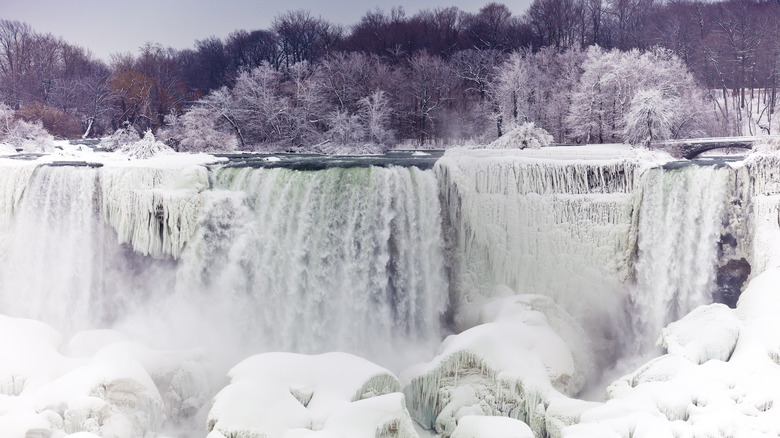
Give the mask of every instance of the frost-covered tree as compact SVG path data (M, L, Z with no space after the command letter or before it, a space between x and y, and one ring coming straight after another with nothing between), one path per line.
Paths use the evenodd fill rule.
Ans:
M543 49L537 52L526 50L512 53L506 62L499 66L495 79L491 84L490 91L495 104L496 117L499 136L507 130L500 125L518 124L530 121L552 133L560 141L565 141L568 136L568 127L565 119L571 104L571 96L579 78L583 54L577 50L559 51L551 49Z
M140 159L147 159L152 157L161 153L169 153L174 151L171 148L156 139L151 130L147 130L143 138L133 143L123 145L121 149L122 152L133 158Z
M350 145L363 142L365 137L365 132L364 127L360 120L360 117L356 114L350 114L345 111L339 110L335 110L328 118L328 122L329 128L326 134L329 140L337 144L344 145Z
M128 123L124 123L122 127L116 130L109 136L102 139L99 146L105 150L111 152L119 150L140 140L141 138L134 126Z
M391 102L384 92L377 90L370 95L361 99L359 103L361 120L365 128L367 140L372 143L386 145L390 143L394 140L394 134L390 126L390 121L392 110Z
M623 134L625 141L631 144L649 146L652 140L667 139L671 137L679 114L680 101L678 97L666 94L661 90L653 88L651 89L643 89L637 92L632 99L630 109L626 115L624 122L625 126Z
M572 97L572 103L567 120L571 128L573 139L587 143L623 141L646 143L648 134L651 139L678 137L701 134L701 127L707 124L702 122L708 115L703 107L702 96L692 76L680 59L669 50L657 49L642 53L636 50L621 52L617 50L605 51L598 47L592 47L588 51L586 60L582 64L583 74ZM647 126L647 116L653 120L647 132L641 133L638 127L643 124ZM642 106L634 110L634 104Z
M8 144L27 153L46 153L54 150L54 138L47 132L39 121L29 122L16 118L16 112L7 105L0 103L0 143Z
M176 150L182 152L227 152L234 151L238 145L238 140L219 112L214 111L212 107L200 103L195 105L183 115L170 114L166 119L167 128L160 133L160 137L166 144L175 146Z
M281 93L282 83L282 74L266 63L250 71L240 74L232 91L232 103L234 107L234 118L237 126L247 144L255 145L281 141L289 136L292 113L291 101Z
M26 153L48 153L54 151L54 139L44 128L41 122L37 121L33 122L28 122L24 120L16 120L3 141L21 149Z
M519 125L512 125L508 132L503 135L487 146L490 149L511 149L515 148L520 149L537 149L549 146L553 143L553 137L547 131L542 128L536 127L533 122L527 122Z

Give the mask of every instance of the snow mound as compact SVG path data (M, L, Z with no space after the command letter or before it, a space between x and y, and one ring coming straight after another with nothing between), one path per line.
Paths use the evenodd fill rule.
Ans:
M385 369L358 357L345 353L329 353L313 356L291 353L266 353L247 358L228 372L230 383L215 396L208 418L209 438L266 436L271 437L321 435L325 436L360 437L370 436L385 437L418 437L405 406L399 380Z
M681 319L670 324L662 330L658 344L665 348L669 354L682 356L698 365L712 359L728 361L736 346L740 331L741 323L732 310L726 305L717 303L698 307Z
M545 436L545 411L551 400L579 391L585 381L584 377L592 368L593 360L583 349L576 360L569 347L554 328L568 334L572 343L581 342L587 346L586 336L573 321L547 297L520 295L489 301L478 314L477 320L482 323L457 335L449 336L442 344L437 355L431 362L410 368L405 375L405 391L413 417L425 428L433 429L444 438L452 435L460 419L468 415L504 416L523 421L539 436ZM578 364L588 371L583 372L577 369Z
M468 415L461 418L454 433L452 434L452 438L534 438L533 431L524 423L515 419L504 417L488 417L482 416Z
M166 425L181 426L182 430L193 427L192 416L201 408L208 396L209 388L202 359L192 352L157 351L134 343L113 341L124 337L101 330L100 336L77 335L75 341L63 344L61 336L49 326L39 322L0 315L0 393L0 437L61 437L65 436L131 438L143 436L149 431L159 431ZM66 355L69 349L83 352L78 358ZM90 338L100 338L98 342L86 342ZM95 347L91 349L84 344L91 344Z

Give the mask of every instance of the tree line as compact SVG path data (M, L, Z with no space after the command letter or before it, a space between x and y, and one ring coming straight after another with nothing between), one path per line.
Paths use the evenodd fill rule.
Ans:
M108 63L95 59L88 51L16 21L0 20L0 99L22 120L39 122L53 135L65 138L105 136L119 129L153 130L179 149L206 150L223 144L242 149L274 148L301 150L316 145L386 145L409 142L425 145L491 141L516 125L530 121L550 132L557 142L645 141L649 137L752 134L772 131L780 56L780 2L732 0L722 2L633 0L534 0L526 12L516 17L504 4L490 3L472 14L453 7L424 10L410 17L400 8L368 11L357 24L344 28L300 9L276 16L268 30L237 30L224 39L214 37L196 41L191 49L175 50L149 42L135 54L115 54Z

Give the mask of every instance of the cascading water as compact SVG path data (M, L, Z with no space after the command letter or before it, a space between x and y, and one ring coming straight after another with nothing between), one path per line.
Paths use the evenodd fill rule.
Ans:
M0 268L2 312L45 321L68 335L83 329L113 326L162 346L209 344L234 361L258 351L283 350L313 353L334 350L350 351L392 366L401 366L418 354L429 354L442 337L440 319L446 307L446 287L437 184L433 172L401 167L336 169L308 172L274 169L215 169L214 188L208 191L206 168L163 169L18 165L6 173L9 187L3 206L9 226L2 242L5 261Z
M400 364L405 353L435 346L440 339L440 317L447 303L437 186L433 173L412 168L358 168L303 172L280 169L227 168L217 171L213 190L207 194L201 224L181 262L177 292L184 300L208 298L215 315L234 320L233 337L262 350L274 349L312 353L334 350L357 352L386 363Z
M631 299L632 307L631 315L636 338L634 348L635 354L652 349L663 327L683 316L700 305L711 303L716 289L715 281L718 258L718 243L720 239L729 178L729 169L722 167L689 165L678 169L653 168L647 171L643 179L638 234L638 255L635 267L636 273L636 285L632 287Z

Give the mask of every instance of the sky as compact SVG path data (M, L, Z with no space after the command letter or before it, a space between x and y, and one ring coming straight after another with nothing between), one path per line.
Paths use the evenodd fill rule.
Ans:
M26 22L37 32L62 37L66 42L89 49L95 57L108 61L112 53L136 53L147 41L178 49L192 48L195 42L213 36L224 38L237 29L253 30L269 28L274 17L287 10L305 9L331 22L347 26L357 23L366 12L378 8L388 11L395 6L402 6L409 17L421 9L454 6L466 12L476 12L491 0L343 0L336 1L312 0L135 0L128 1L102 0L0 0L0 18ZM523 13L531 0L503 0L516 16Z

